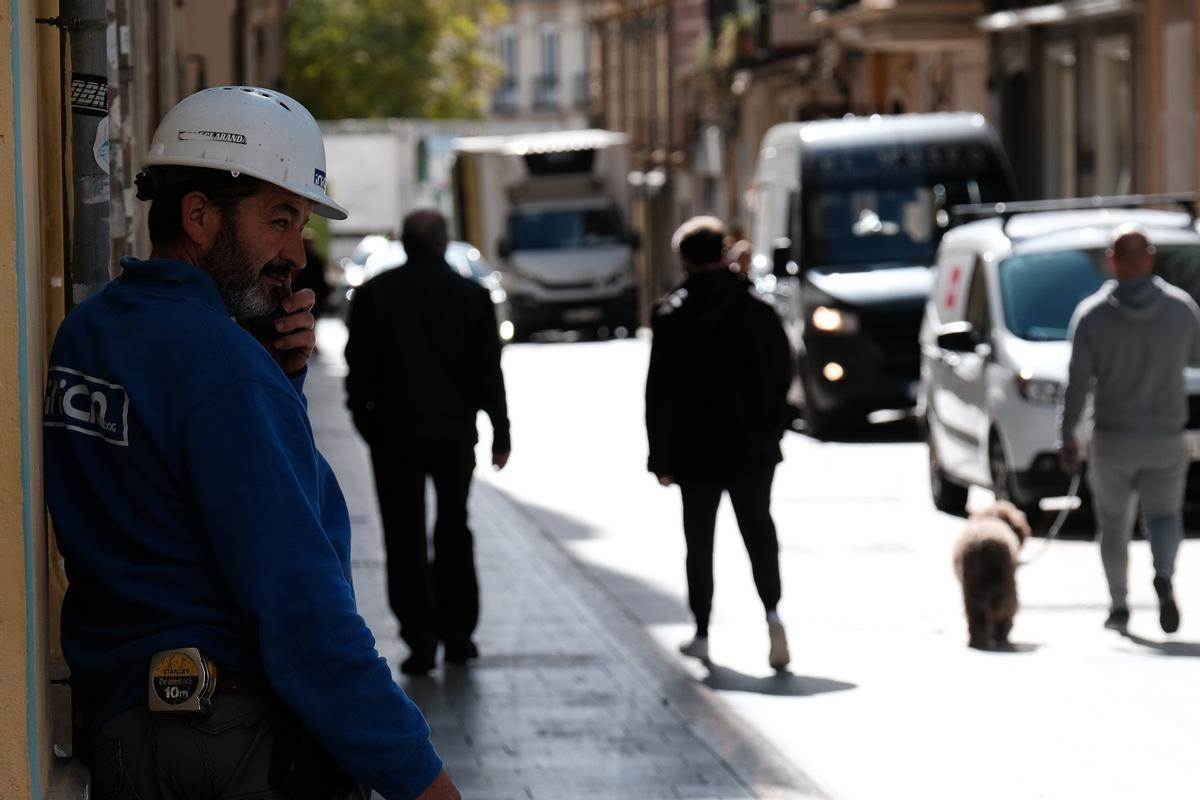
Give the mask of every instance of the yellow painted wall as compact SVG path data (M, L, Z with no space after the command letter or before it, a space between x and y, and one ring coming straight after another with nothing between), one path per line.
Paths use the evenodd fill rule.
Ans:
M45 348L44 300L40 265L43 252L39 209L38 82L39 68L34 20L35 3L30 0L0 0L0 175L0 676L0 794L4 798L35 798L43 796L50 760L45 707L46 577L46 536L41 488L40 400Z

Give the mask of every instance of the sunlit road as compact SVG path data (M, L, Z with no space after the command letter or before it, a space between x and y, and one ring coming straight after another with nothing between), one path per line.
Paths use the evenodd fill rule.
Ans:
M765 628L730 509L723 504L718 539L712 673L697 664L694 672L835 798L1064 798L1195 797L1200 780L1200 684L1197 660L1200 655L1200 546L1192 539L1183 548L1178 587L1185 623L1170 639L1158 630L1147 544L1134 544L1131 571L1133 618L1130 639L1101 628L1108 603L1095 544L1080 537L1058 541L1019 577L1024 605L1013 634L1019 653L979 653L965 647L965 627L949 552L962 521L934 511L929 500L923 444L912 440L911 429L893 426L876 442L824 444L790 433L775 485L774 506L781 539L784 596L781 609L793 642L792 677L775 678L766 665ZM514 456L509 469L489 478L517 498L538 508L565 548L588 567L669 652L690 633L683 576L684 553L677 490L662 489L646 471L642 395L649 346L644 339L602 343L548 343L508 347L504 358L513 424Z
M1107 602L1097 549L1078 529L1018 576L1023 604L1013 634L1016 653L971 652L950 562L951 543L963 522L934 511L928 497L924 448L909 425L878 428L858 442L824 444L790 433L773 494L781 542L784 596L780 611L789 627L793 657L790 675L774 676L766 665L766 630L731 511L724 503L719 524L711 670L674 653L690 632L683 573L684 553L677 489L662 489L646 471L642 394L649 348L646 339L592 343L534 343L506 347L504 358L515 446L508 470L483 477L532 511L533 518L652 634L668 657L676 658L834 799L910 798L1191 798L1200 784L1200 671L1200 544L1193 538L1183 545L1177 587L1185 622L1177 635L1166 638L1158 628L1147 544L1136 541L1131 559L1132 623L1128 638L1102 628ZM973 507L990 499L982 492L972 496Z

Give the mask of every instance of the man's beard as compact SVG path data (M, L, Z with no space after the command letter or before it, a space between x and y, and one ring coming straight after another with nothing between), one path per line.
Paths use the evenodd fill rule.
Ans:
M271 313L279 304L283 297L274 298L260 285L260 275L263 267L256 268L250 261L239 239L235 224L222 221L212 249L202 266L213 280L232 317L239 320Z

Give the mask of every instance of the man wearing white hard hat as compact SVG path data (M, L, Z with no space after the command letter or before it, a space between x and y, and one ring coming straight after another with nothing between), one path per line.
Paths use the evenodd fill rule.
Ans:
M356 607L350 572L350 520L337 480L315 445L301 388L315 341L311 290L292 292L292 279L306 261L301 232L312 213L343 220L347 213L326 195L324 145L317 123L302 105L278 92L250 87L222 87L194 93L170 110L155 133L137 196L149 201L150 259L123 258L123 274L68 313L52 348L44 409L46 494L70 582L62 614L62 638L81 735L76 745L91 767L93 796L150 799L205 796L300 800L367 797L367 785L387 799L460 797L429 740L429 726L397 684Z

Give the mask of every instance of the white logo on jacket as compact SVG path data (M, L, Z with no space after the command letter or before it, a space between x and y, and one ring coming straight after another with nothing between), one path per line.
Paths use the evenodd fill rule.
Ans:
M128 446L128 425L129 397L124 387L66 367L50 366L43 409L43 425L48 428L58 427L96 437L118 446Z

